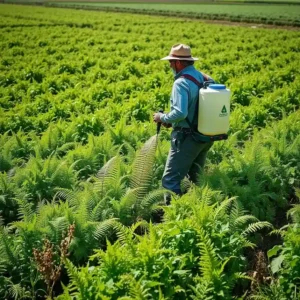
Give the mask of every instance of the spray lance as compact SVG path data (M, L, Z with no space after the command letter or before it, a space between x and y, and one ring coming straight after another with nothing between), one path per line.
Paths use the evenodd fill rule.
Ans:
M157 124L157 137L159 133L160 132L161 124L163 123L159 122ZM161 109L158 111L161 113L163 113L163 110Z

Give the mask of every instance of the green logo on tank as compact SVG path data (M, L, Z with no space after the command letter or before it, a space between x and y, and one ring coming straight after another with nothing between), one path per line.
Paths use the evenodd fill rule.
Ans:
M224 117L228 115L227 110L225 104L222 109L220 115L219 113L219 117Z

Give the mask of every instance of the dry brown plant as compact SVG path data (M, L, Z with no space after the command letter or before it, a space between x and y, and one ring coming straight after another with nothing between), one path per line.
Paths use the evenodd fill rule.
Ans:
M46 298L53 299L53 289L55 284L60 277L63 265L65 258L69 256L69 248L72 240L74 236L75 224L69 226L67 234L65 238L63 238L57 250L54 246L48 239L44 239L43 250L39 250L34 248L33 251L34 259L37 265L37 269L41 274L47 286L47 293ZM58 259L55 258L58 256Z

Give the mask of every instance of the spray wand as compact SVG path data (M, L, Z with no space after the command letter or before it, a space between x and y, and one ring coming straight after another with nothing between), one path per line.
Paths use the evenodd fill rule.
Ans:
M157 137L159 133L160 132L161 124L163 123L159 122L157 124ZM163 113L163 110L161 109L158 111L161 113Z

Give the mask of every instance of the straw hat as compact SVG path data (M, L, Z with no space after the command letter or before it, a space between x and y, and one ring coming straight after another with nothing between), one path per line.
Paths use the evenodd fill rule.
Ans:
M199 59L191 56L191 49L188 45L180 44L175 44L177 45L173 45L169 54L169 55L161 59L162 60L178 60L195 61Z

